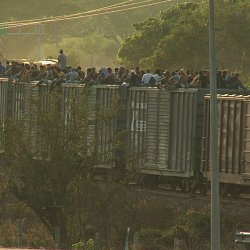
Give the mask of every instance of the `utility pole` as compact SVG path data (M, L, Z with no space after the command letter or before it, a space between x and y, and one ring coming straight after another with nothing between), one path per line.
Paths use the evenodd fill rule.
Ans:
M219 189L219 175L218 152L218 146L217 115L217 96L216 61L216 55L215 32L215 20L214 22L215 14L215 7L214 0L210 0L209 29L209 54L210 76L210 98L211 96L210 105L210 161L211 183L211 250L220 250L220 212Z
M95 235L94 248L96 250L100 250L101 249L100 234L98 231Z
M129 250L129 239L130 227L128 227L127 230L126 238L125 243L125 250Z
M59 40L58 27L57 23L55 21L54 25L55 29L56 43L56 50L59 51Z
M20 220L18 220L18 248L22 248L22 243L23 229L22 221Z
M35 32L37 40L37 57L39 60L42 59L41 56L41 34L45 33L43 32L44 28L44 25L38 24L35 27Z

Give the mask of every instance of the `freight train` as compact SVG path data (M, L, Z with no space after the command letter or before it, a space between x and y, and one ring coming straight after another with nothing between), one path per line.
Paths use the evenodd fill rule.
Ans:
M121 85L96 85L89 87L79 84L68 84L61 85L59 90L61 98L58 106L65 125L70 124L72 110L70 103L73 98L78 100L80 105L86 105L88 112L87 122L88 130L88 141L95 138L95 143L91 145L95 153L96 161L93 168L97 172L106 176L109 172L122 179L128 174L132 175L139 184L154 186L164 183L173 188L179 188L186 192L198 190L205 193L210 179L210 159L209 144L210 102L208 89L187 89L161 90L155 87L129 87ZM250 189L250 98L247 94L239 90L218 89L218 134L220 182L221 194L237 196L241 193L249 193ZM9 116L22 121L24 132L32 138L32 146L37 149L40 142L37 119L42 105L45 109L49 104L49 89L47 85L37 85L37 83L13 83L8 79L0 79L0 121L4 125ZM109 119L98 119L101 115L97 112L104 108L113 114ZM84 96L85 104L80 102L81 90L86 92L86 88L88 94ZM4 150L4 141L1 141L2 150Z

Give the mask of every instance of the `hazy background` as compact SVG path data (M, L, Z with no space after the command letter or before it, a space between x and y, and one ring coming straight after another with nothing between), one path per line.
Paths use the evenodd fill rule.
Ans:
M121 45L122 40L133 31L131 24L139 22L144 20L148 17L153 17L157 16L159 12L164 10L174 3L184 1L170 1L163 3L148 7L114 13L70 20L52 22L39 25L32 25L19 28L9 28L6 35L0 35L0 48L5 59L15 59L26 58L36 60L50 57L57 58L59 49L63 48L68 58L69 64L73 66L80 65L83 67L92 66L98 66L117 65L117 52ZM15 21L73 14L105 7L115 4L125 2L121 0L104 0L100 1L88 0L55 0L57 1L45 0L40 1L34 0L1 0L0 5L0 22ZM139 0L141 6L151 2L143 2ZM156 0L152 2L160 2L160 0Z

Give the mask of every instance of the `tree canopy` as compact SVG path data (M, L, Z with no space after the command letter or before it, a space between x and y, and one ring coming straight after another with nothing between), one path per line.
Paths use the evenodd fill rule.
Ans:
M9 34L20 31L13 28L8 30L8 34L4 36L0 36L0 47L6 59L15 58L21 58L38 59L39 55L43 58L50 56L51 57L57 58L59 48L64 48L66 56L69 56L68 63L73 66L81 65L81 67L117 65L117 52L121 44L123 38L132 32L132 24L139 22L148 17L155 17L159 11L166 9L177 0L172 1L163 3L143 8L129 10L97 16L91 16L84 18L48 23L41 26L44 31L44 35L27 35L23 34L11 35ZM80 0L62 0L52 1L46 0L42 1L26 0L21 1L17 0L2 0L0 12L1 16L1 22L14 21L57 16L60 15L67 15L89 11L97 9L104 10L104 8L116 4L127 3L125 4L138 3L141 7L149 1L134 1L134 2L115 0L96 1ZM22 32L34 32L36 27L34 25L20 28Z
M157 18L148 18L144 21L133 25L134 32L124 40L121 48L118 54L119 58L127 65L131 67L140 66L147 67L153 69L158 68L175 70L183 67L187 69L208 69L208 54L209 46L208 42L209 28L209 7L206 1L198 3L182 3L173 5L165 11L161 12ZM248 72L249 64L250 46L248 42L250 35L249 29L250 25L250 14L249 16L250 4L248 1L230 1L225 0L217 2L216 9L216 39L218 68L226 68L232 70L237 70L245 73Z

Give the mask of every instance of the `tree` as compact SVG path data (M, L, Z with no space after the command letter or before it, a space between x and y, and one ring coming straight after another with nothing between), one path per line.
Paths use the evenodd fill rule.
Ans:
M88 67L92 66L111 65L116 58L117 51L121 43L121 39L132 31L131 24L142 20L148 16L153 16L164 7L159 4L151 7L120 12L97 16L91 16L84 18L48 23L44 24L45 35L41 37L42 56L52 56L57 57L58 50L57 46L61 47L65 44L65 40L72 39L76 42L73 46L79 51L84 49L77 46L77 40L85 40L87 44L88 37L95 36L98 32L98 36L96 41L91 40L91 46L94 50L93 61L96 65L92 65L90 60L86 61L86 57L80 58L84 51L80 55L73 52L69 62L75 67L74 62L80 62L84 66ZM98 1L92 1L84 0L80 1L72 0L58 0L52 2L48 0L40 1L24 0L21 2L17 0L3 0L1 6L0 12L2 22L7 21L12 21L59 16L69 15L77 13L81 13L91 11L97 9L102 12L106 7L121 4L120 0ZM38 45L38 36L12 35L7 35L2 39L4 43L3 47L6 58L28 58L38 60L34 47ZM105 54L103 60L103 54L98 54L98 50L103 43L109 46L104 46ZM34 32L35 26L22 27L22 31ZM18 49L22 43L22 50ZM170 3L164 3L165 7ZM14 29L9 29L10 33ZM19 39L12 39L14 37Z
M19 116L16 116L14 110L12 118L4 124L5 158L8 163L12 178L9 182L9 189L13 193L22 201L30 207L38 216L53 236L55 226L60 226L62 237L67 242L68 238L67 225L70 220L69 216L73 207L79 204L73 202L78 198L79 183L87 189L90 175L92 174L93 166L98 163L97 154L108 154L104 157L106 161L111 161L112 153L105 151L98 151L100 141L96 136L95 131L101 123L102 127L109 126L117 114L116 109L116 102L111 99L109 103L110 107L103 106L99 106L98 111L95 109L96 101L95 91L91 89L82 87L66 86L48 91L47 86L32 86L32 84L20 84L19 89L24 88L22 93L24 96L22 110L19 110ZM109 138L106 134L107 139L106 143L111 145L115 137ZM18 103L22 100L14 100ZM109 146L109 150L112 150L112 146ZM22 98L22 94L18 95ZM100 132L99 136L103 136Z
M208 243L210 238L210 216L203 212L199 211L195 211L194 209L191 209L177 219L176 231L176 237L184 241L187 247L187 249L193 250L198 249L196 250L203 249L207 246Z
M135 31L124 40L118 55L121 61L129 67L134 67L139 65L146 68L158 68L175 70L183 67L187 69L208 69L208 17L209 9L205 0L199 3L183 3L174 5L159 14L158 18L149 18L142 22L133 25ZM247 74L248 63L247 59L250 52L249 39L249 26L250 22L249 15L249 5L246 1L219 1L216 6L216 31L217 53L218 68L226 68L229 70L235 70L242 71Z

